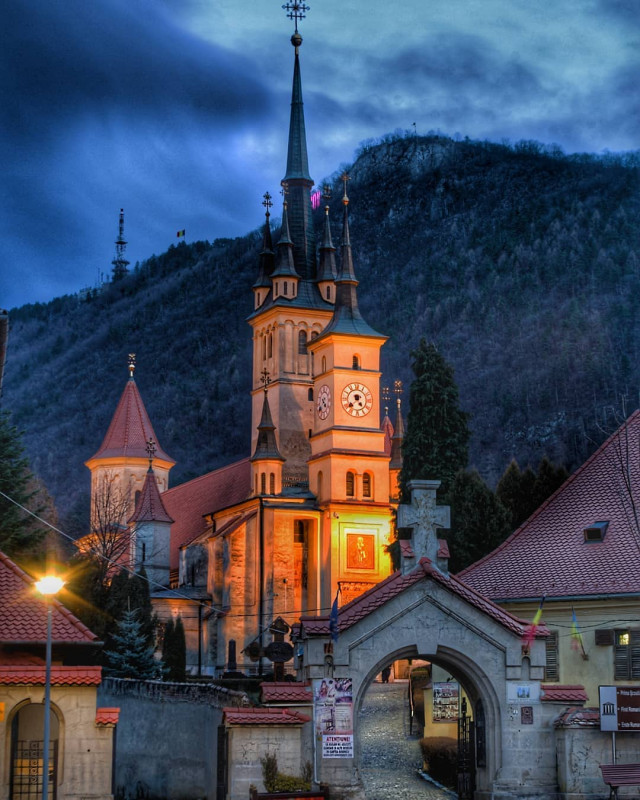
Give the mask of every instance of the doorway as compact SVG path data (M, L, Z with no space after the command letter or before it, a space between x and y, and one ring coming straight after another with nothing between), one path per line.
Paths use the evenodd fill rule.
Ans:
M10 784L10 800L41 800L43 786L44 708L42 704L30 703L20 708L13 718L11 730L11 761ZM57 715L52 708L50 719L49 765L48 796L49 800L57 800L59 724Z

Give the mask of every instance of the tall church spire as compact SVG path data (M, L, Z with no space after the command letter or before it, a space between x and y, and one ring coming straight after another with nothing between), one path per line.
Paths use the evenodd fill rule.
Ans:
M294 259L296 270L302 279L314 279L316 275L315 237L312 218L312 209L310 191L314 183L309 173L299 54L299 49L303 41L297 27L299 19L303 19L308 8L304 3L290 2L283 6L289 18L295 21L295 31L291 38L291 42L295 49L295 53L286 173L282 182L288 194L291 236L294 243Z

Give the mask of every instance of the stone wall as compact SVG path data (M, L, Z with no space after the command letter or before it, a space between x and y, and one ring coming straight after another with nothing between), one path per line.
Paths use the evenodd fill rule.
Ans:
M115 777L116 796L122 798L164 798L175 800L216 799L217 741L218 727L222 722L222 709L226 706L240 706L245 700L245 695L209 684L171 683L117 679L105 679L99 689L99 705L121 708L116 734Z

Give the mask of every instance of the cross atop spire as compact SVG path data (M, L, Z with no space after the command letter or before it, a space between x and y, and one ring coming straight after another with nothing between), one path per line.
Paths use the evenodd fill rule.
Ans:
M136 353L128 353L128 363L129 375L131 379L133 379L136 363Z
M153 438L149 436L146 446L146 450L149 457L150 469L157 449L156 444Z
M346 207L349 203L349 199L347 193L347 183L350 179L350 177L346 171L344 171L340 178L343 182L344 188L342 202Z
M267 393L269 384L271 383L270 372L265 368L262 371L260 380L263 384L265 394Z
M270 209L273 205L272 198L268 190L263 196L263 200L262 204L266 210L266 217L270 216Z
M303 2L297 2L297 0L293 0L293 2L288 2L282 5L282 9L286 11L288 18L294 21L296 34L298 31L298 20L304 19L306 16L306 12L310 10L310 7Z

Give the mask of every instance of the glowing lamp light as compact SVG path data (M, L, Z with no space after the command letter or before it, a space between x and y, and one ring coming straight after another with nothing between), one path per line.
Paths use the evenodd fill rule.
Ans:
M52 596L57 594L66 583L58 576L48 575L35 582L36 589L42 594L46 596Z

